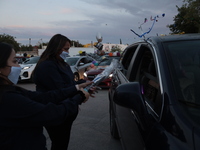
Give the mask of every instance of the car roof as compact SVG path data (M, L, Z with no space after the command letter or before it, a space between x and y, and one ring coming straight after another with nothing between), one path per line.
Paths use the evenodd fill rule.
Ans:
M179 34L175 35L159 36L153 36L148 38L147 41L150 41L154 43L155 42L167 42L174 41L178 41L182 40L180 41L189 40L195 40L200 39L200 35L199 33L196 33L192 34Z
M80 58L89 57L91 56L71 56L69 57L66 58Z

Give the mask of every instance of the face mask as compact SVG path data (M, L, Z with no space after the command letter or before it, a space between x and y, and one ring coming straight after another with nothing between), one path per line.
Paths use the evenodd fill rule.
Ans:
M11 66L11 71L9 75L8 74L8 78L13 84L17 84L19 76L21 71L21 67L19 67Z
M61 52L60 56L64 61L66 58L67 56L68 58L69 54L69 53L65 51L62 51L62 54Z

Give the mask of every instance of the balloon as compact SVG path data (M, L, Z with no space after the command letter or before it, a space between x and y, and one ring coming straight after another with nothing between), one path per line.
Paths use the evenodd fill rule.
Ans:
M100 33L97 33L96 38L98 42L102 42L103 37L102 37Z
M79 51L79 54L82 54L82 51Z
M113 53L109 53L109 56L113 56Z
M90 67L93 68L94 66L94 64L91 64Z
M97 61L92 61L93 64L97 63L95 62Z
M94 66L98 66L98 63L95 63Z
M118 51L117 56L120 56L120 53Z
M114 51L113 56L117 56L117 52L115 52Z

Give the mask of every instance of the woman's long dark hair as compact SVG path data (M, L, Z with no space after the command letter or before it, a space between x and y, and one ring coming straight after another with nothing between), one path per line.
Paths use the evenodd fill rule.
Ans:
M13 46L9 44L5 43L1 42L3 43L0 43L0 68L3 68L7 66L7 61L12 52Z
M39 65L41 62L50 59L48 60L53 60L57 61L56 57L57 55L64 46L65 46L66 42L69 42L71 44L70 38L69 40L66 36L59 34L57 34L53 36L50 40L48 44L46 49L45 50L42 54L39 61L38 61L37 65Z
M7 66L7 63L8 59L10 56L12 52L13 46L7 43L1 42L0 43L0 68L3 68ZM4 81L4 79L0 77L0 85L2 85Z

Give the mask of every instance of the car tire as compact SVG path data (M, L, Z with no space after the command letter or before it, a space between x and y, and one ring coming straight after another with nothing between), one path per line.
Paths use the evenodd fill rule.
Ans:
M110 112L109 110L110 114L110 131L111 135L113 138L118 140L119 139L119 135L116 122L115 118L116 118L114 114L114 112L111 106L111 104L109 108L110 108Z
M77 81L80 79L79 74L78 73L74 73L74 80Z

